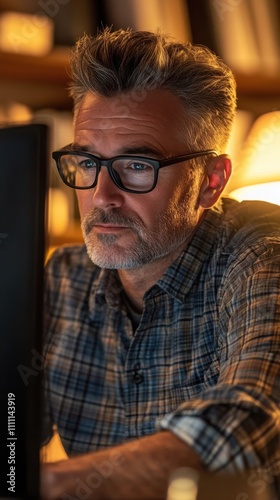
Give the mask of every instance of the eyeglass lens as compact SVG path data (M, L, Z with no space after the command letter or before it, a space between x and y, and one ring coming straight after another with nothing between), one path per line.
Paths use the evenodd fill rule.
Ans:
M112 166L111 176L116 183L121 185L127 189L138 191L144 191L149 189L153 186L155 174L154 167L149 161L133 157L116 159L112 162ZM85 188L94 185L99 170L97 163L93 158L82 155L64 154L60 160L61 173L66 182L72 186L78 188Z

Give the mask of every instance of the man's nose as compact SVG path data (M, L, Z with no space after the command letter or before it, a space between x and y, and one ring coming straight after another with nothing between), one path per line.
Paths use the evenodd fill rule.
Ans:
M97 184L93 190L92 198L95 206L100 208L104 208L108 206L113 206L117 207L122 205L124 197L124 193L118 187L111 178L109 174L108 169L102 165L98 177Z

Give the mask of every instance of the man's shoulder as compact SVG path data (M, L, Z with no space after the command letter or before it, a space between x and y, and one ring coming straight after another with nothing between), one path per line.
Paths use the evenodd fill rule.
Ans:
M266 218L277 221L280 226L280 221L279 217L280 211L280 206L268 202L256 200L247 200L239 202L231 198L223 198L222 203L223 211L226 218L229 219L233 218L243 223L251 222L259 219Z
M235 278L239 279L240 275L244 276L244 273L255 272L267 265L277 262L277 267L279 267L280 251L280 206L260 201L246 201L239 203L229 201L224 208L223 222L224 228L221 233L224 233L220 256L225 265L225 276L229 275L232 282Z
M270 241L274 239L280 243L280 206L261 201L244 201L239 203L234 200L227 199L223 201L224 221L224 227L228 230L231 235L228 242L229 246L235 246L243 243L247 245L254 242L257 244L258 241L265 240Z

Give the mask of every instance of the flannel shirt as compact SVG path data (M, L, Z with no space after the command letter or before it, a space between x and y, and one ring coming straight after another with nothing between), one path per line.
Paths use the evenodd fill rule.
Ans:
M221 208L209 210L186 248L161 277L145 294L144 307L139 326L134 331L122 297L122 288L116 271L100 269L89 260L84 246L62 247L55 252L46 269L46 327L45 350L46 361L45 378L46 391L45 436L51 435L51 425L55 423L68 456L104 448L167 429L194 448L208 469L214 471L233 471L280 463L280 208L263 202L237 202L225 198Z

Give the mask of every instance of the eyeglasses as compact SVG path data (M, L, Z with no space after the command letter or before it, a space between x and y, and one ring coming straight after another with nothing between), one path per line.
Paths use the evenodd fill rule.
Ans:
M180 156L157 160L139 156L118 156L105 160L83 151L74 151L66 148L53 152L52 157L56 162L59 173L64 183L68 186L75 189L87 189L94 188L97 184L98 176L102 166L106 167L111 178L117 187L126 192L139 194L151 192L155 187L157 182L159 169L171 165L203 156L210 155L219 155L215 150L199 151Z

